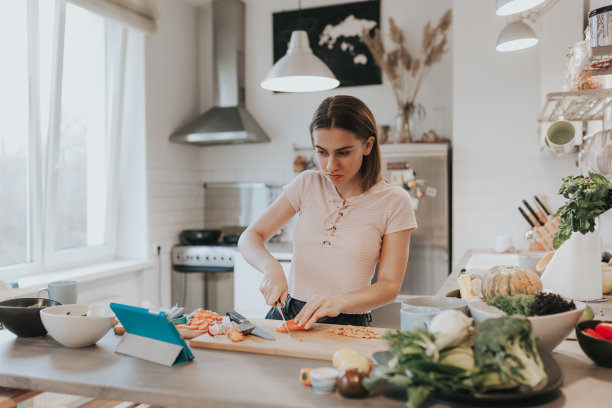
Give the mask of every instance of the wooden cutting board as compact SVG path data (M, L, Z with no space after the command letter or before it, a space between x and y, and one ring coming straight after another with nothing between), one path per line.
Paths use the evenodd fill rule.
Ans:
M331 361L333 355L338 349L345 348L351 349L363 356L371 359L372 354L377 351L388 350L387 340L381 339L372 339L354 338L336 334L329 330L344 326L317 323L311 331L284 333L278 333L275 329L281 325L281 320L249 319L253 324L275 337L275 341L266 340L253 335L247 335L243 341L234 343L225 335L212 336L205 334L190 340L190 347L244 352L283 356L323 360ZM382 328L371 328L381 335L388 329Z

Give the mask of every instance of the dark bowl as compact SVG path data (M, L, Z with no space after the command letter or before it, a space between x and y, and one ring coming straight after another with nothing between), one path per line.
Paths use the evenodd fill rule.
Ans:
M612 341L608 340L601 340L583 333L583 330L589 328L594 329L597 324L602 322L611 323L611 321L591 320L589 321L584 321L577 324L575 330L578 341L581 348L586 355L599 366L608 367L612 367Z
M221 234L221 230L217 229L195 229L191 230L185 230L180 233L179 238L181 244L188 245L206 245L213 244L217 242Z
M61 305L61 303L47 298L16 298L0 302L0 321L5 328L19 337L34 337L46 335L47 332L41 320L40 313L41 309L51 306Z

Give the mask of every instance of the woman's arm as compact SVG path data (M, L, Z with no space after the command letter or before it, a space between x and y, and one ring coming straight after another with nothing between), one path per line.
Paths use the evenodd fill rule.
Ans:
M332 297L324 297L316 295L312 297L294 319L300 325L309 328L320 318L327 316L333 317L343 313L360 313L365 310L370 310L393 301L399 295L407 264L409 255L410 229L383 235L381 252L376 283L366 288L353 292Z
M264 274L262 281L259 288L264 296L267 305L274 306L279 299L284 307L288 291L287 283L282 266L263 245L285 225L289 222L296 212L287 198L283 194L253 223L241 234L238 245L241 254L249 264Z

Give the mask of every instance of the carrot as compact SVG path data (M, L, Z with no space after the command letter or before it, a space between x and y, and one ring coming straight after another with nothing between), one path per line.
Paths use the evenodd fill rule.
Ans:
M303 327L298 325L296 321L294 320L289 320L286 322L288 327L289 331L307 331L312 330L312 327L308 329L306 329ZM281 324L280 326L275 329L277 330L275 331L283 333L288 331L284 324Z

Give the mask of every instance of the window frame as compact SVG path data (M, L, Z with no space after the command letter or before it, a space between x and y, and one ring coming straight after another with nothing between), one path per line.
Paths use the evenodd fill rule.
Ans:
M56 168L59 158L62 87L67 0L55 0L49 108L49 123L46 135L47 151L42 153L40 112L44 107L45 100L40 98L39 21L39 0L28 0L28 13L27 26L29 98L28 170L28 199L29 215L27 260L19 264L0 266L0 279L11 279L116 259L119 203L119 174L123 103L126 90L124 84L126 68L127 27L105 18L106 26L111 28L106 32L107 37L114 36L115 47L106 46L108 69L112 69L112 84L109 84L113 101L106 129L107 135L108 157L106 165L107 175L106 219L104 244L96 246L55 250L55 215L58 180Z

